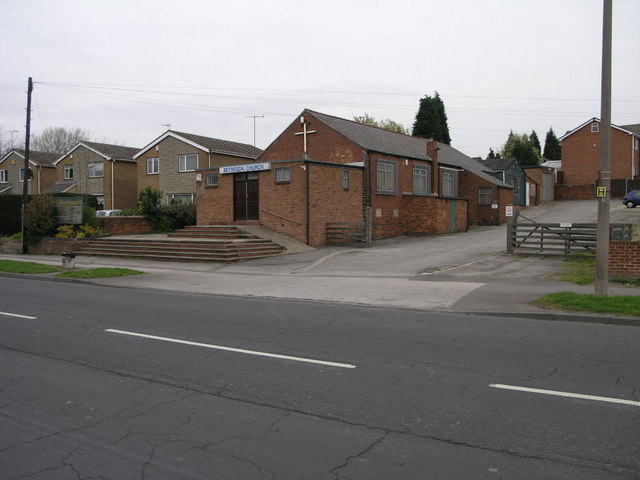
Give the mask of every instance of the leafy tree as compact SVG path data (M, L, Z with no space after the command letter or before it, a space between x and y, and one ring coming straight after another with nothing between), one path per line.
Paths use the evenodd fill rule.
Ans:
M432 139L449 145L451 141L444 104L438 93L436 91L434 97L428 95L421 99L419 109L416 115L412 133L413 136Z
M538 156L540 156L541 152L542 151L540 142L537 133L533 129L530 135L529 139L534 148L537 152Z
M382 128L391 131L404 134L409 134L409 131L401 124L389 119L385 119L378 121L372 116L367 113L361 116L353 116L354 121L359 123L373 126Z
M561 145L559 140L556 136L552 127L546 134L543 157L548 160L561 160Z
M519 164L525 166L539 165L540 156L534 145L527 134L516 134L512 131L511 131L507 140L501 151L501 156L504 158L508 158L515 157Z
M36 151L46 152L50 153L63 154L69 150L79 142L85 140L89 140L89 136L88 132L79 128L71 129L67 129L63 127L48 127L39 134L34 136L31 142L31 148Z

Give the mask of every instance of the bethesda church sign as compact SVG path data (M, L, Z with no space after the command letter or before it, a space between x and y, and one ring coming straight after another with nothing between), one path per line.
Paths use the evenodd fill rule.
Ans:
M218 172L221 174L230 174L250 172L269 170L271 169L271 163L253 163L255 164L250 164L230 166L220 167Z

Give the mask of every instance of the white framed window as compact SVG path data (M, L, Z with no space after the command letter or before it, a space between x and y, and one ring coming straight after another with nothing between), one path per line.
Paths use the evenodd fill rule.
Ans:
M449 170L442 170L442 195L446 197L457 197L458 186L457 177L458 179L457 171Z
M598 133L599 131L599 123L595 122L591 124L591 132L594 133Z
M205 177L205 186L210 187L217 187L219 184L219 174L217 173L207 173Z
M640 139L636 138L634 143L635 147L634 146L635 150L639 150L640 148Z
M342 173L342 186L344 190L349 190L350 188L350 172L348 169L344 169Z
M196 195L194 194L170 194L168 195L167 196L167 204L170 204L175 202L184 203L194 203Z
M430 193L429 170L429 165L415 165L413 169L413 193L420 195L425 195Z
M379 159L377 162L377 193L382 194L397 194L396 177L397 164L393 161Z
M493 195L493 188L491 187L479 187L479 191L478 204L486 206L487 205L492 205Z
M278 183L287 183L291 182L291 167L277 167L275 170L275 182Z
M104 163L102 162L93 162L88 164L88 177L91 178L96 178L103 177L104 173Z
M198 154L190 154L186 155L179 155L179 172L188 172L195 171L198 167Z
M22 183L24 183L24 168L20 168L19 173L19 181ZM28 181L31 181L33 176L33 172L31 168L29 168L28 179Z
M70 180L74 178L74 170L73 165L65 165L64 168L64 180Z
M147 174L150 175L159 174L159 159L160 158L157 157L153 158L147 158L146 162L147 166Z
M2 170L0 170L0 183L8 183L8 170L6 169Z

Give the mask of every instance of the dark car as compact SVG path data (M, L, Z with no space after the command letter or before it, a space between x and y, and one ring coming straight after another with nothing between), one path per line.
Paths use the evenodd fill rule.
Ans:
M638 205L640 205L640 190L632 190L625 195L622 200L623 204L627 206L627 208L634 208Z

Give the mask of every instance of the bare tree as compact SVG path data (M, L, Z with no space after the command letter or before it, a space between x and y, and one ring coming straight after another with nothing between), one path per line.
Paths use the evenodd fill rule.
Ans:
M79 128L69 129L62 127L48 127L39 134L34 136L31 142L32 149L37 151L61 154L66 152L79 142L85 140L89 140L89 132Z

